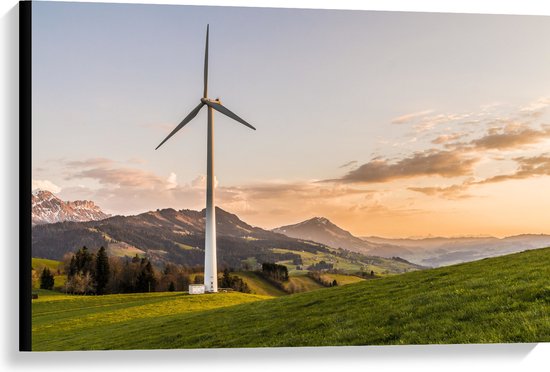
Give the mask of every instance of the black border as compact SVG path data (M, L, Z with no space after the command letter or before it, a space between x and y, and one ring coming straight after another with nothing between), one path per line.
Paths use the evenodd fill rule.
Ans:
M19 1L19 133L19 183L20 202L19 215L19 232L20 236L19 257L19 351L32 351L31 312L32 301L31 296L32 289L31 270L32 263L31 256L31 193L32 189L31 178L31 169L32 165L31 152L32 90L32 65L31 61L32 51L32 1Z

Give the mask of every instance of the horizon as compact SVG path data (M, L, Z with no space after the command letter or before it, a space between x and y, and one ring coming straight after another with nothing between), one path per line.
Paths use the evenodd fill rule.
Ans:
M548 235L548 234L532 232L525 232L525 233L503 236L497 236L484 234L476 235L466 235L448 236L432 235L432 234L424 236L400 236L394 237L374 235L364 236L352 234L354 236L363 239L371 238L394 239L417 240L436 238L448 239L469 238L493 238L502 239L524 235ZM343 230L350 232L345 226L338 225L329 219L323 216L314 216L292 223L288 223L270 228L257 225L250 225L269 231L287 226L295 225L301 223L316 219L325 219ZM164 208L154 208L150 210L141 211L134 214L110 214L108 218L118 216L129 217L154 212L171 209L179 212L186 210L202 212L205 208L200 209L186 208L179 208L168 207ZM242 219L238 214L227 210L219 206L215 207L223 210L223 211L237 216L242 222L249 224L246 220ZM101 209L101 207L92 200L83 199L79 200L61 200L65 202L88 201L92 202ZM49 190L43 189L33 189L31 193L47 191L59 198L56 194Z
M201 93L205 26L210 23L210 91L259 130L252 132L216 115L216 145L217 205L249 223L269 229L321 215L357 236L405 237L416 236L513 236L521 234L550 234L547 223L550 197L534 191L550 189L550 47L543 38L550 33L549 17L463 14L152 5L39 2L33 5L33 186L48 189L64 200L91 199L107 213L125 215L165 208L202 210L205 204L206 132L203 112L158 151L152 150L196 104Z

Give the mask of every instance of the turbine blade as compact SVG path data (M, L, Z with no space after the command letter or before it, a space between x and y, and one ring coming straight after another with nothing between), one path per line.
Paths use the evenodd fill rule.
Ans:
M206 98L207 96L208 75L208 59L209 39L209 24L207 25L206 40L205 52L204 71L204 89L203 98Z
M206 101L205 99L204 103L219 112L229 117L254 130L256 130L257 129L238 116L224 106L218 103L211 101Z
M197 107L190 112L174 130L154 149L156 150L161 146L170 138L184 126L193 119L204 105L205 104L201 102Z

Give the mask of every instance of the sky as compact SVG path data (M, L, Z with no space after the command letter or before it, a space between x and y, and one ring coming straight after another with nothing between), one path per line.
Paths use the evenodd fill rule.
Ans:
M159 208L202 209L205 203L206 143L206 109L158 150L153 149L200 101L206 24L210 25L209 94L257 128L255 132L219 114L215 115L216 203L251 224L269 229L322 215L356 235L390 237L508 235L550 232L550 117L550 17L522 16L183 6L37 2L33 6L33 187L52 191L65 200L89 199L111 214L135 214Z

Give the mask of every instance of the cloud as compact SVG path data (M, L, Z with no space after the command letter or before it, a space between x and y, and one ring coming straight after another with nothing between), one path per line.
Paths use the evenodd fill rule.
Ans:
M550 175L550 156L547 154L531 157L518 157L513 159L518 163L518 168L514 173L494 176L481 181L476 182L476 184L483 184L501 182L511 180L524 179L539 176Z
M338 167L339 168L345 168L354 166L359 162L355 160L351 161L345 163Z
M116 162L110 159L105 158L101 157L96 157L98 158L90 158L85 160L79 161L71 161L65 162L66 166L70 167L71 168L81 168L98 167L102 167L110 165L115 164Z
M416 112L403 115L400 116L393 119L392 119L391 123L394 124L402 124L410 122L425 116L433 112L433 110L424 110L422 111Z
M167 181L167 188L171 189L177 187L178 183L177 182L177 177L176 173L172 172L171 172L169 176L166 181Z
M32 179L32 190L46 190L51 192L55 194L60 192L63 189L52 182L48 180L40 180Z
M439 187L409 187L408 190L422 193L429 196L439 196L444 198L453 200L458 199L462 199L471 197L471 195L465 193L469 188L473 182L473 178L469 178L461 184L457 184L449 186Z
M115 185L119 187L154 189L159 189L168 188L169 184L167 180L160 177L150 172L145 171L133 168L91 168L75 173L67 178L71 179L88 178L93 179L104 185Z
M469 175L472 173L474 164L477 162L478 158L474 157L467 157L459 151L439 151L434 149L421 152L417 152L408 157L402 159L392 163L384 159L374 160L362 165L356 169L349 172L341 178L336 180L328 180L354 183L368 183L387 182L399 179L427 176L454 177Z
M550 97L542 97L525 106L520 109L519 112L521 115L533 118L537 118L543 115L546 109L550 107Z
M545 127L540 130L533 129L519 123L511 123L506 126L501 128L490 128L487 135L468 143L478 150L482 149L491 150L506 150L523 147L527 145L538 143L550 137L550 127Z
M424 118L415 124L413 128L416 134L428 131L439 125L446 124L464 122L465 119L469 118L472 114L465 113L461 114L439 114L431 116Z
M451 141L454 141L463 137L467 135L466 133L454 133L450 134L446 134L438 136L438 137L431 141L434 144L445 144Z
M206 189L207 181L207 176L205 175L199 175L192 181L191 182L191 186L197 188ZM216 176L214 176L214 188L218 188L218 180Z

